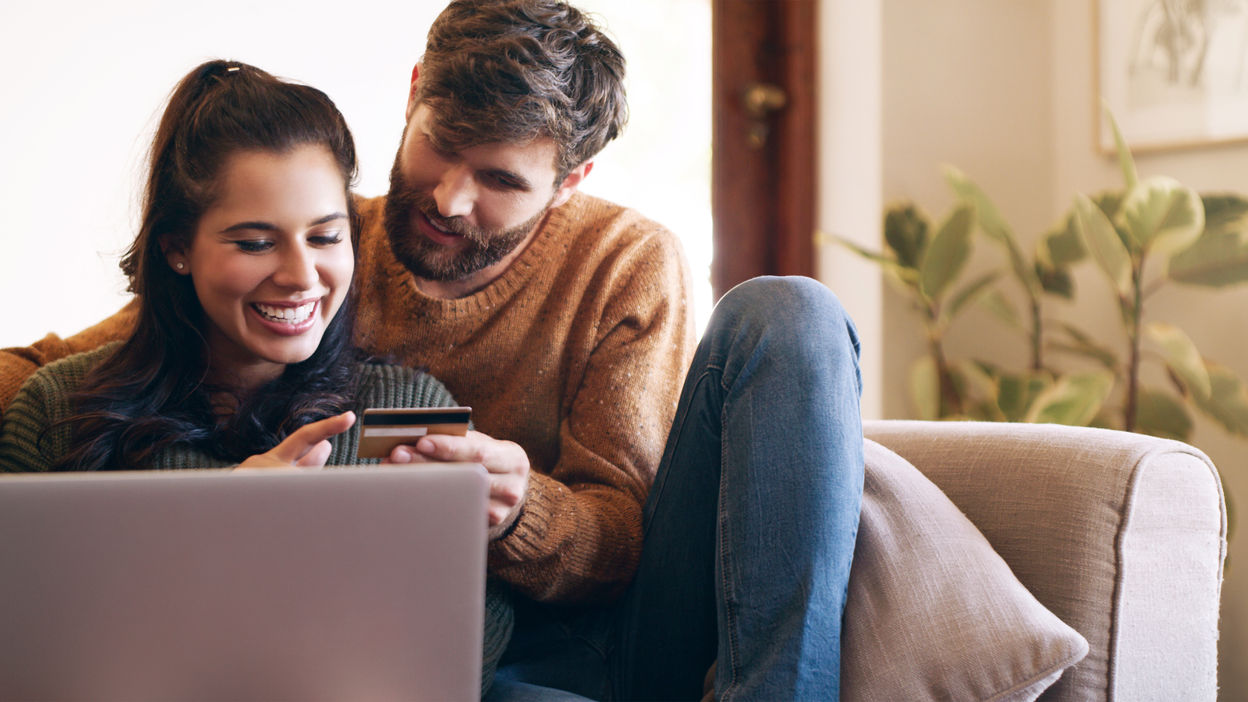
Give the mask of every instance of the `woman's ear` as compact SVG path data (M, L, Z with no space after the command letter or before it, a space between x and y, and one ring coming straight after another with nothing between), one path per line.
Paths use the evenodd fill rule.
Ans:
M189 269L186 254L179 250L174 250L166 241L162 241L161 244L162 251L168 264L175 272L185 275L189 275Z

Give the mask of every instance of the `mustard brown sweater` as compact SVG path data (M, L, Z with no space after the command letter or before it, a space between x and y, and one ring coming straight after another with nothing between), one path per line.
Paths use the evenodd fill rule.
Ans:
M640 555L642 505L660 460L694 342L688 269L673 234L626 208L579 193L549 213L529 245L502 276L476 294L453 300L435 299L419 292L410 273L392 256L383 227L383 197L360 202L364 220L357 272L361 295L355 338L360 348L403 364L426 367L463 404L472 406L475 427L496 438L517 442L526 450L532 465L529 492L518 522L506 536L490 544L490 571L533 599L561 603L602 602L617 596L631 579ZM7 404L24 378L45 362L124 336L133 323L133 303L113 317L68 340L49 336L29 348L0 351L0 403Z

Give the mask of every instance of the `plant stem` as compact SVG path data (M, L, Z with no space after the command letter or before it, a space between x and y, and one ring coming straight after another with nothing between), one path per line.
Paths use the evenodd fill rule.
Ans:
M938 382L939 398L938 417L943 418L960 415L962 411L961 399L955 386L949 365L943 350L943 333L938 322L940 315L939 307L931 303L928 308L928 318L927 322L928 332L929 352L935 364Z
M1043 325L1040 302L1037 298L1032 297L1030 301L1031 305L1032 326L1031 345L1031 369L1034 371L1039 371L1043 368L1042 349Z
M1124 410L1124 430L1134 432L1137 419L1138 407L1139 377L1141 354L1141 337L1143 293L1142 286L1143 257L1134 266L1132 274L1132 299L1123 301L1124 306L1130 304L1128 332L1130 350L1127 383L1128 381L1126 402Z
M936 365L940 397L940 418L960 415L962 411L961 399L954 384L952 374L943 351L943 345L940 338L933 336L929 342L929 349Z

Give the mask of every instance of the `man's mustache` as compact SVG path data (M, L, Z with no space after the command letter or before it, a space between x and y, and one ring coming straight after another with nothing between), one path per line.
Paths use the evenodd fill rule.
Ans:
M404 189L401 195L401 200L408 209L415 209L436 226L475 243L482 244L486 243L484 233L481 228L469 224L460 216L444 217L439 214L436 200L427 194L422 192Z

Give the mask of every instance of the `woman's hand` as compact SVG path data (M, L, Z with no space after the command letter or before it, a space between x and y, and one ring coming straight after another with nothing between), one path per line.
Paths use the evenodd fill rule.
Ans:
M323 467L332 449L328 439L351 428L356 420L354 412L348 411L341 414L304 425L292 433L280 443L268 452L251 456L239 465L240 468L279 468L302 467Z

